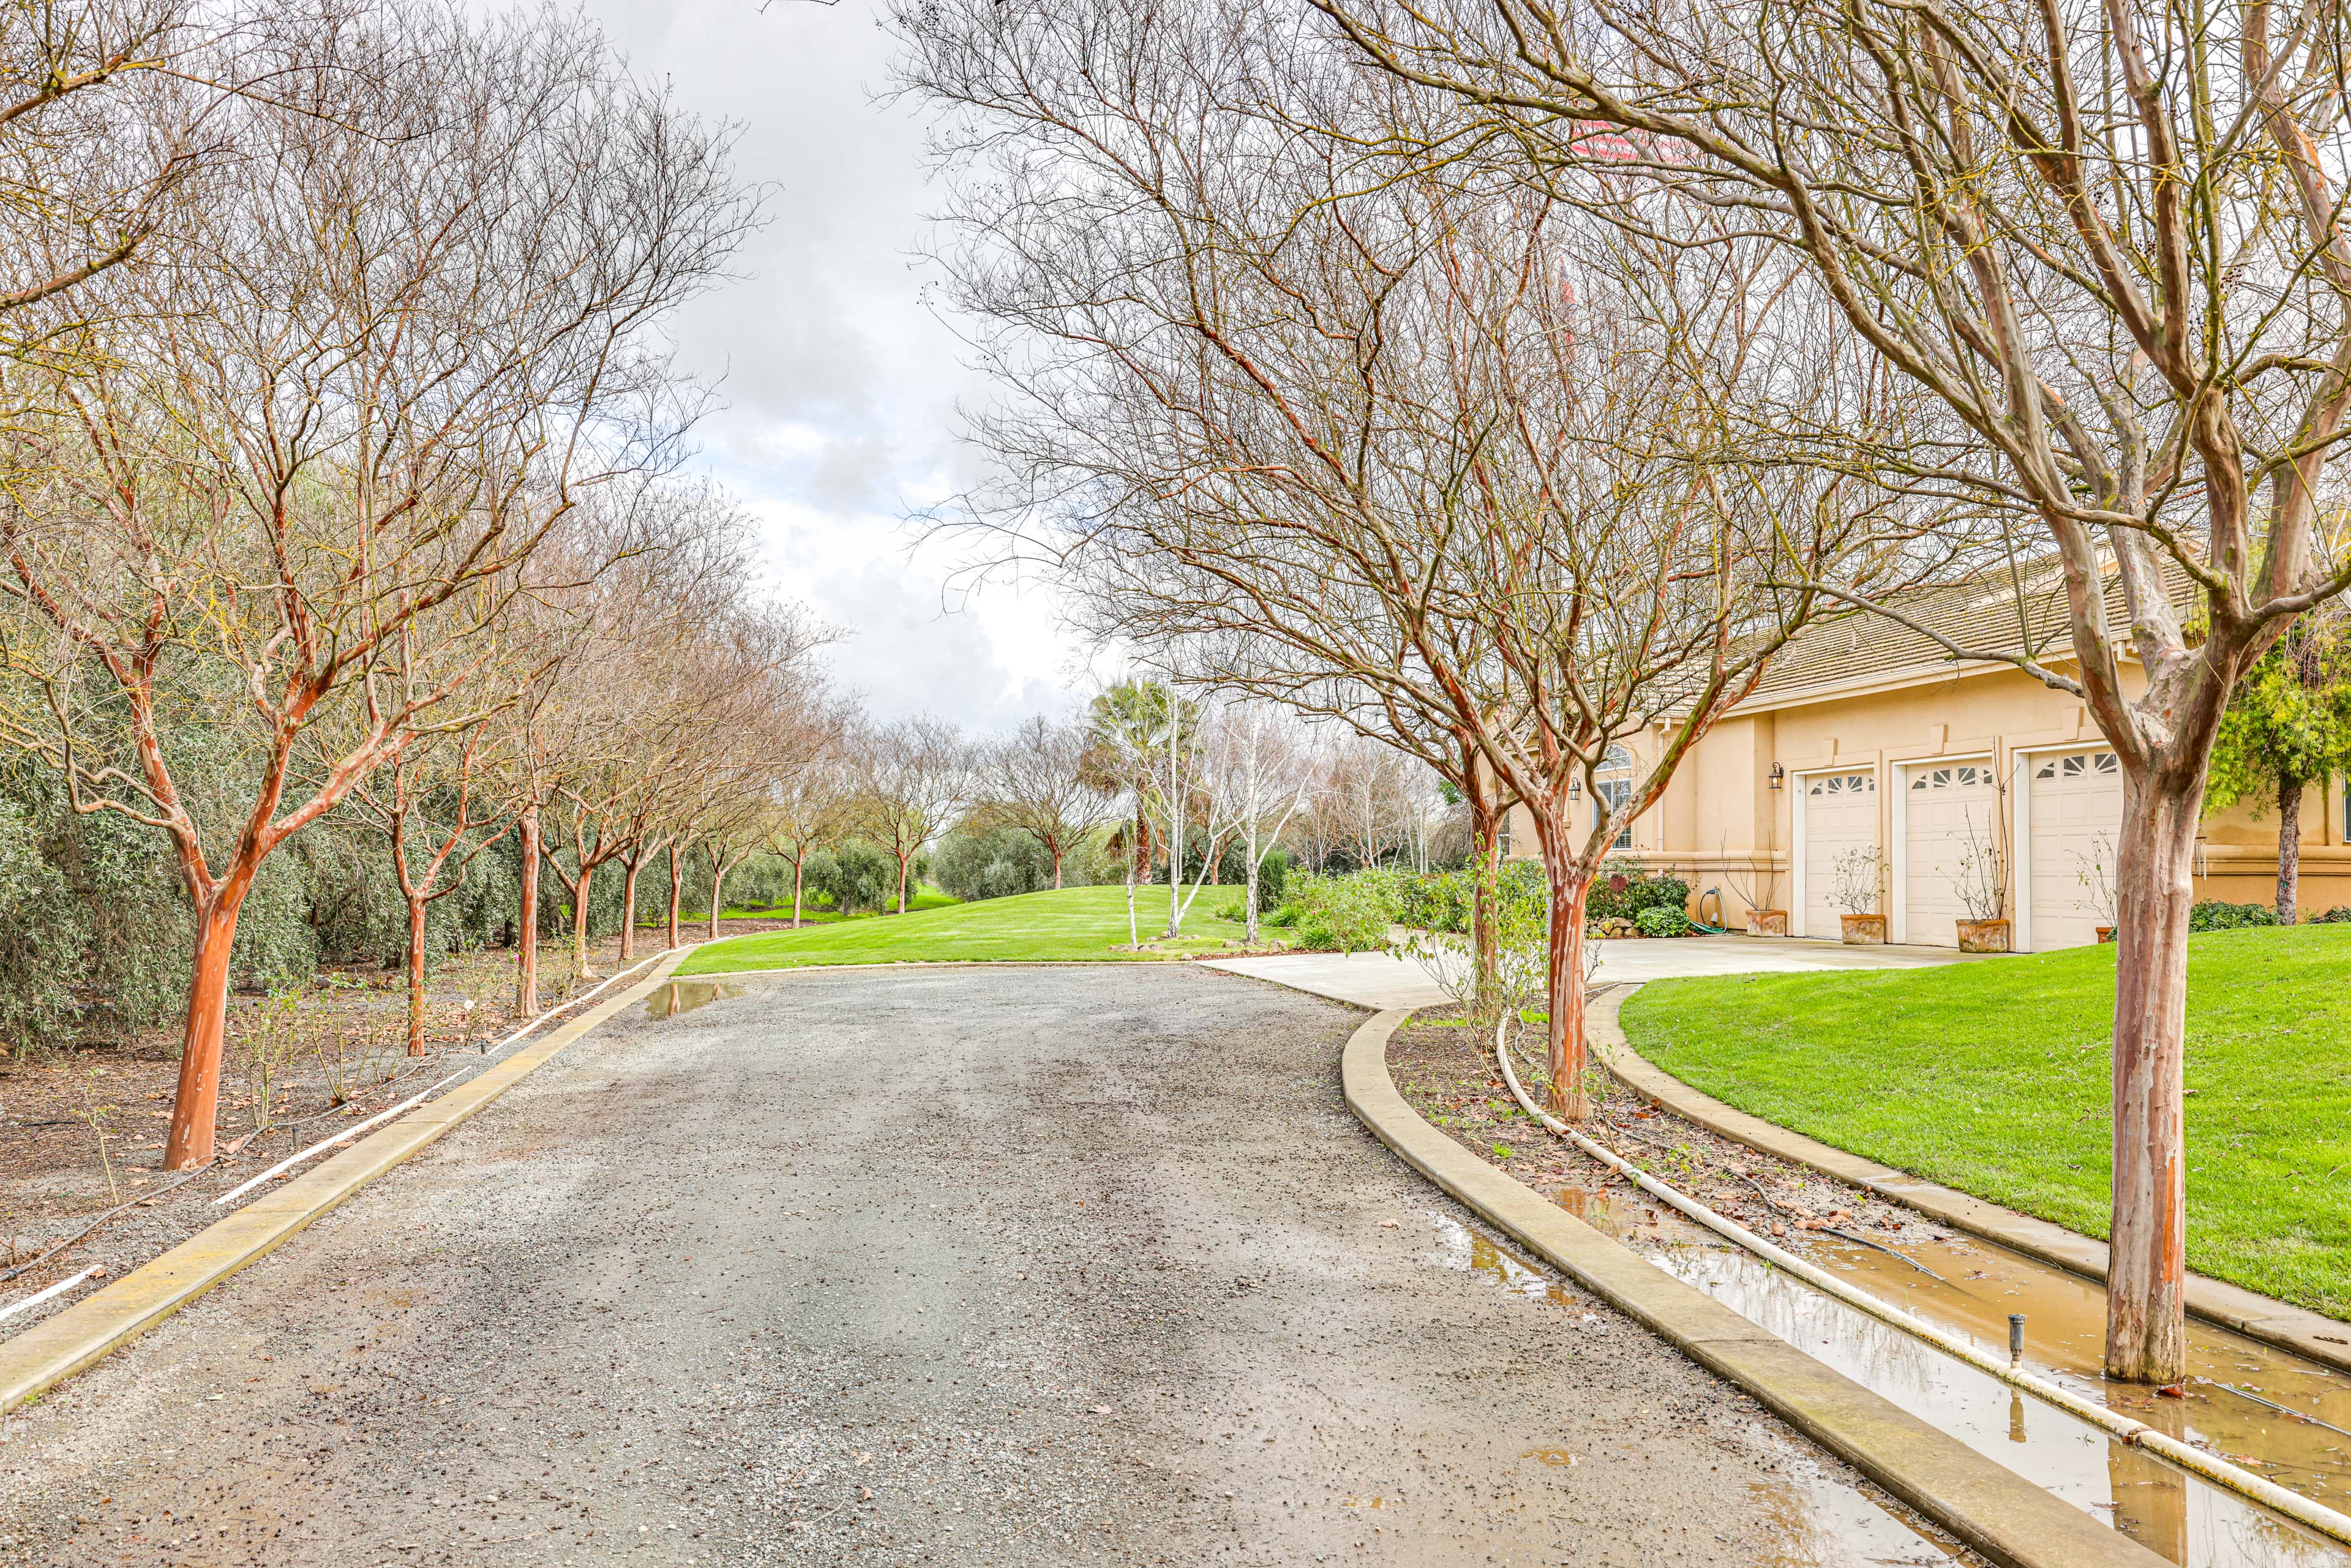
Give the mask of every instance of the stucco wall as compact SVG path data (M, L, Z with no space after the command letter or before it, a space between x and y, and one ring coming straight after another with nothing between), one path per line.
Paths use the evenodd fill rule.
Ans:
M1822 769L1874 769L1878 779L1881 846L1893 843L1894 773L1901 764L1934 759L1985 758L2001 783L2002 833L2013 830L2012 780L2017 752L2053 747L2097 745L2101 737L2081 702L2017 671L2000 669L1849 692L1786 706L1755 705L1721 722L1687 755L1662 800L1635 825L1632 859L1686 876L1693 884L1692 914L1713 917L1716 906L1698 907L1707 889L1719 888L1722 917L1736 924L1751 895L1785 909L1794 894L1790 860L1800 775ZM2275 897L2277 811L2273 802L2241 803L2208 820L2200 837L2196 896L2266 904ZM2303 804L2301 906L2309 915L2351 901L2351 848L2345 845L2342 781L2306 789ZM1514 810L1510 848L1515 858L1538 853L1531 821L1521 806ZM1659 751L1660 736L1649 735L1631 745L1644 768ZM1782 789L1769 786L1774 763L1786 771Z

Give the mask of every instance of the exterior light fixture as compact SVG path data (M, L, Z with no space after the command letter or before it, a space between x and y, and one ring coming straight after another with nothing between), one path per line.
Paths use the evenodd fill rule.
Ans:
M1572 777L1569 785L1569 798L1572 801L1582 800L1582 789L1580 778Z
M1768 777L1769 789L1775 790L1783 789L1786 774L1782 766L1775 762L1771 768Z

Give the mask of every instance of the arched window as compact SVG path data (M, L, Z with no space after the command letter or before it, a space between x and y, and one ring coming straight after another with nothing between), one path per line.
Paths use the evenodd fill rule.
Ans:
M1604 756L1594 776L1595 793L1612 810L1621 810L1629 799L1633 780L1634 758L1629 749L1620 744L1611 746ZM1631 849L1633 842L1631 818L1621 820L1612 848Z

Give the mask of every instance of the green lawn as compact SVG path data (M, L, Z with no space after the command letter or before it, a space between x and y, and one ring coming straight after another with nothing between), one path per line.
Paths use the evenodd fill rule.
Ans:
M817 965L924 961L1040 960L1135 960L1170 956L1170 952L1119 952L1128 940L1125 890L1123 884L1067 889L917 910L906 914L737 937L697 950L678 972L688 975ZM1240 928L1208 914L1215 889L1207 889L1193 905L1179 953L1217 949ZM1146 941L1165 929L1167 894L1165 886L1137 890L1139 932Z
M803 900L801 918L809 923L830 923L848 919L866 918L878 912L860 911L846 915L811 898ZM926 883L918 885L909 896L909 912L954 905L961 901L938 888ZM788 900L774 906L732 906L722 912L722 918L791 918L791 904Z
M1634 1048L1687 1082L1731 1104L1835 1145L2100 1238L2107 1235L2111 1102L2109 1065L2114 948L2090 947L1928 969L1763 975L1653 982L1627 1000L1623 1019ZM2187 1070L2190 1267L2337 1317L2351 1317L2351 926L2210 933L2191 938Z

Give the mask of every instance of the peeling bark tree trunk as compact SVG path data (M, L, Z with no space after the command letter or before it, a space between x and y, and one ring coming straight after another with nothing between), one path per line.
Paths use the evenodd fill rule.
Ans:
M908 878L911 855L898 857L897 913L902 915L908 912Z
M519 1015L528 1019L539 1011L537 967L537 939L539 864L541 852L538 812L535 806L525 810L520 817L521 882L517 959L517 1007Z
M408 1020L407 1053L412 1056L423 1055L423 1020L425 992L426 898L413 892L406 896L408 921L407 974L408 991Z
M667 946L674 949L681 946L682 870L676 844L673 842L667 849L669 881L669 894L667 911Z
M1593 869L1567 852L1562 838L1571 828L1548 821L1539 815L1537 821L1549 891L1549 922L1547 959L1548 1061L1552 1083L1549 1110L1566 1121L1583 1121L1592 1114L1592 1102L1584 1088L1589 1056L1583 1019L1585 916Z
M1063 883L1063 847L1057 839L1050 847L1052 860L1053 887L1057 891L1061 889Z
M162 1168L185 1170L212 1159L225 1027L225 1009L231 957L242 897L249 884L249 875L226 884L207 906L199 909L182 1061Z
M634 957L636 921L634 916L637 883L642 862L633 856L624 861L624 904L619 958L624 965Z
M2280 925L2294 925L2298 920L2299 844L2302 802L2304 784L2303 780L2280 779L2278 868L2275 891L2275 912Z
M2194 846L2203 783L2200 768L2182 779L2126 774L2118 865L2116 996L2113 1048L2113 1197L2105 1344L2107 1374L2125 1381L2169 1384L2185 1375L2183 1044L2189 925Z
M794 862L795 871L793 902L793 926L796 930L800 926L802 916L804 855Z
M588 953L588 932L590 888L595 865L584 861L573 888L574 901L572 940L575 976L581 980L592 977Z

